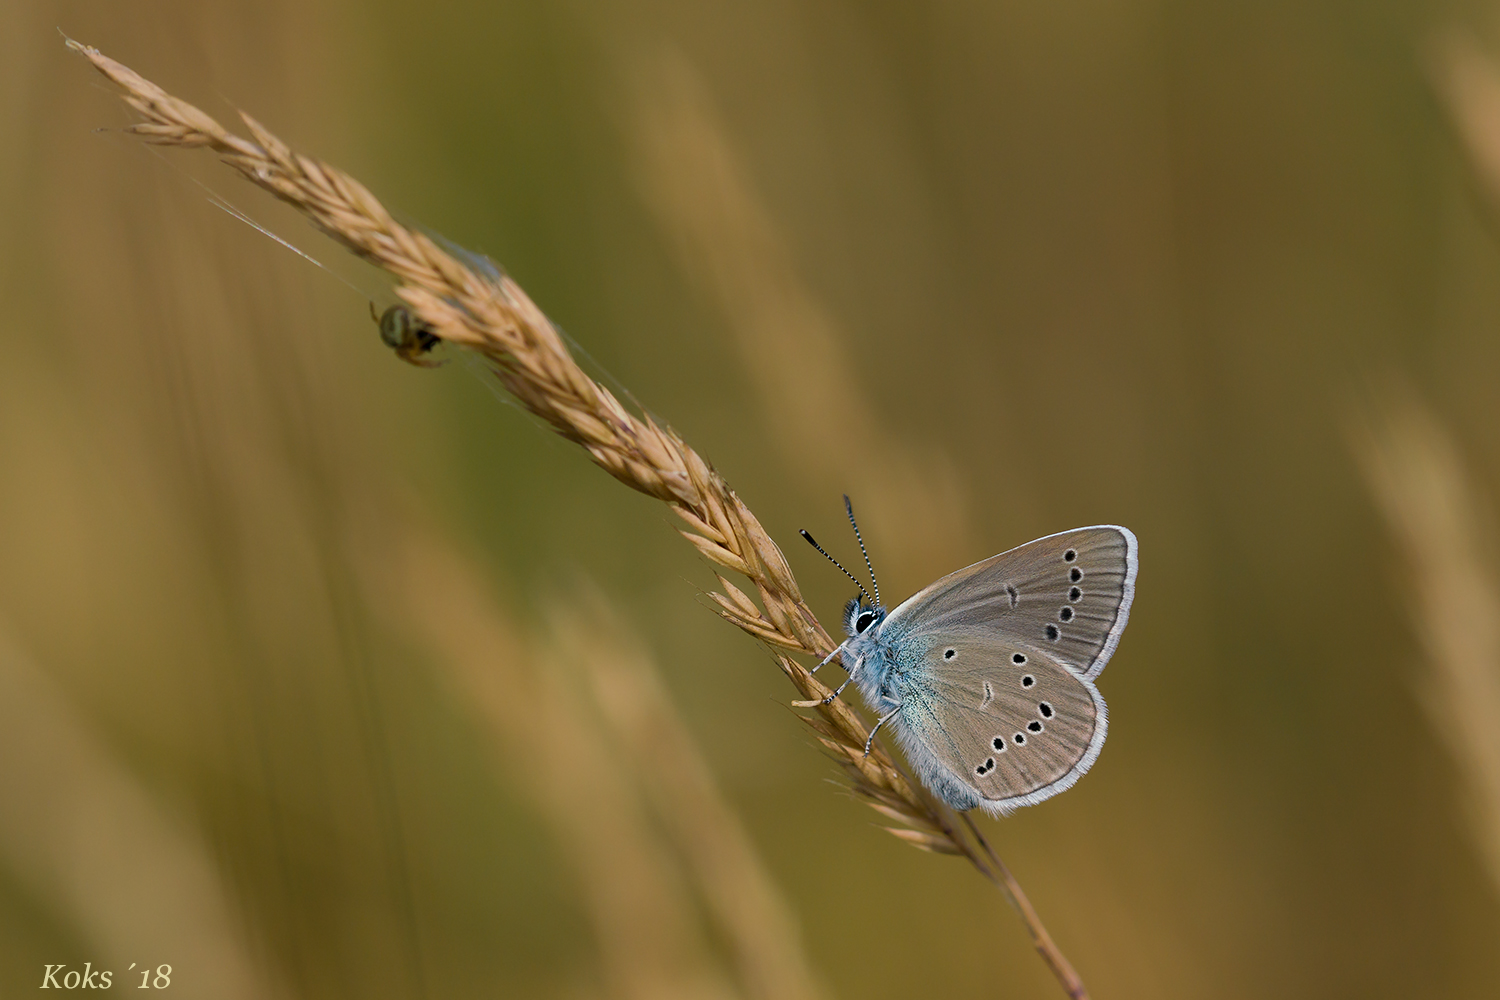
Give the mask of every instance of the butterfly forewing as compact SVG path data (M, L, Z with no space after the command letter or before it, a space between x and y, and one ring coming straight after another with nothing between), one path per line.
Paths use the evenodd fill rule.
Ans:
M1071 786L1092 764L1105 738L1106 708L1095 687L1045 652L962 630L929 647L903 696L901 715L908 754L919 771L936 779L935 767L948 773L931 784L938 787L957 782L967 787L990 812L1001 812L1038 802Z
M928 636L941 643L943 635L956 629L968 635L986 635L1043 652L1087 678L1097 677L1106 664L1128 619L1136 571L1136 539L1128 529L1115 526L1097 526L1068 531L1033 541L945 576L898 607L883 624L887 632L919 643Z

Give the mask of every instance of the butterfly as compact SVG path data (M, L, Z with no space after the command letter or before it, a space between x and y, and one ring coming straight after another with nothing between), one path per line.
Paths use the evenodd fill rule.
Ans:
M996 816L1042 801L1071 787L1097 759L1107 733L1107 708L1094 682L1115 650L1128 619L1135 588L1138 544L1133 532L1114 524L1085 527L1040 538L942 577L888 612L881 602L872 567L847 496L845 506L870 572L875 597L805 531L802 536L855 582L861 593L849 602L842 617L847 638L818 667L838 656L849 676L826 700L833 700L853 681L879 719L866 744L867 754L878 730L889 723L918 778L942 801L960 812L977 807Z

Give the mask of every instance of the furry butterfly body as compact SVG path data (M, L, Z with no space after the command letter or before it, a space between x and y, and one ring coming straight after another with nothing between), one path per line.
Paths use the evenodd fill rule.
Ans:
M848 639L839 647L840 659L883 725L891 725L910 763L927 788L956 810L978 807L997 815L1040 802L1072 786L1099 756L1107 730L1107 707L1094 682L1110 658L1128 620L1137 569L1137 540L1127 528L1107 525L1076 529L1039 539L951 573L888 612L877 601L851 600L844 622Z

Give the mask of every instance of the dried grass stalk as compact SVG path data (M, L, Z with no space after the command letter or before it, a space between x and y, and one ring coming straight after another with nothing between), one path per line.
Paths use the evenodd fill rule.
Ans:
M505 389L562 436L582 446L599 466L628 486L665 502L684 522L683 536L713 564L747 577L760 599L760 610L743 591L715 595L724 618L773 647L822 659L835 645L801 595L784 555L748 508L713 467L669 428L633 413L579 367L546 316L509 277L478 272L427 237L398 223L366 188L340 170L290 149L251 117L240 113L254 141L231 133L203 111L175 97L99 51L70 39L66 43L124 91L124 100L145 119L126 131L156 145L209 148L245 177L306 214L315 224L354 253L398 278L397 295L443 339L482 354ZM818 716L807 720L849 776L856 794L921 836L917 846L961 855L1005 892L1026 923L1035 945L1071 997L1087 996L1081 981L1047 934L1020 889L966 816L961 827L955 814L907 778L881 746L864 754L868 726L843 701L821 704L831 692L801 664L779 651L775 660L806 702L817 703Z

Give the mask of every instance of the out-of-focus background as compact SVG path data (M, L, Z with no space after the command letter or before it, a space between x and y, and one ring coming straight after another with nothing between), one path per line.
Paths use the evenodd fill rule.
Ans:
M800 526L851 559L839 494L853 494L886 596L903 597L946 571L1049 532L1102 521L1130 525L1142 542L1133 620L1102 682L1112 735L1095 769L1069 793L985 827L1096 998L1492 996L1500 979L1500 182L1500 6L1481 3L720 2L12 3L0 9L0 344L0 996L28 995L49 967L111 969L116 989L166 974L176 996L211 998L1059 997L1003 900L964 863L907 848L842 791L766 651L714 617L701 594L714 580L657 503L623 489L453 361L432 372L403 365L380 345L366 303L389 304L388 283L199 151L149 151L116 131L131 119L106 81L65 50L57 26L229 123L242 107L294 146L346 168L404 216L500 262L617 384L711 458L785 547L808 598L831 624L851 586L795 538ZM219 209L223 199L329 266L320 270Z

